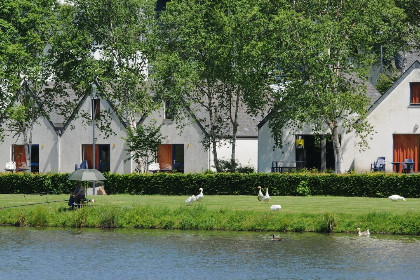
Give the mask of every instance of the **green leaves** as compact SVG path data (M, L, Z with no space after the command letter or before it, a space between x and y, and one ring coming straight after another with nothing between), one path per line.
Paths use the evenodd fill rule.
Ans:
M273 21L270 26L274 46L272 56L278 63L277 71L273 74L285 77L279 81L279 91L275 94L271 104L272 109L269 124L273 132L276 144L280 146L284 129L312 125L313 132L330 133L335 136L335 146L336 160L339 164L341 160L341 147L338 140L338 134L353 131L362 134L364 139L372 132L372 127L364 121L370 101L367 97L365 87L361 86L378 56L377 49L378 44L388 45L391 40L395 44L386 50L390 54L402 49L406 41L406 37L399 38L400 34L405 34L406 30L402 23L405 17L400 9L394 6L393 1L375 1L359 0L354 2L332 1L297 1L291 6L286 5L272 12ZM365 140L362 144L367 145Z
M202 144L207 148L218 145L220 141L226 139L235 145L239 117L237 113L246 109L255 114L263 107L266 96L260 93L268 86L266 80L270 68L267 62L267 42L264 38L264 25L267 21L258 5L259 1L235 1L219 0L217 1L171 1L167 3L167 8L159 16L157 28L151 35L158 46L154 58L151 62L153 66L153 77L156 82L156 90L161 98L170 101L174 108L175 119L179 121L193 117L201 122L206 130L205 138ZM216 149L213 150L216 169L220 169L218 166ZM236 152L232 149L232 160Z
M147 80L148 54L150 50L145 44L147 35L154 23L154 14L152 1L141 0L117 1L100 0L77 1L70 5L61 5L59 12L60 26L55 30L52 44L51 57L57 70L55 80L56 88L65 84L70 85L79 99L89 93L89 85L96 80L100 86L100 94L110 102L117 114L127 125L131 125L138 116L144 115L161 105L154 101L148 90Z
M54 95L45 89L47 82L53 71L51 65L46 58L46 48L51 36L51 27L55 25L54 9L55 5L55 0L13 0L3 0L0 5L0 80L2 99L0 117L5 129L13 132L15 136L22 136L25 145L31 141L32 125L41 117L45 117L54 105ZM31 156L27 155L28 162Z
M124 139L129 147L125 150L130 154L129 158L135 159L136 162L142 162L143 166L147 167L149 163L155 162L157 150L159 146L164 138L161 133L160 129L162 125L156 126L156 120L149 125L138 126L134 132L131 128L127 128L127 137L128 138ZM148 171L147 169L144 171Z

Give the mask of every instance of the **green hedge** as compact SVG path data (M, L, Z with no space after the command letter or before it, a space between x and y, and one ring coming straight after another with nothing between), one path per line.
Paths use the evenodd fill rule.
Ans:
M155 194L168 195L187 195L198 193L198 188L202 187L207 195L256 195L258 185L269 188L269 194L277 196L294 195L322 195L345 196L380 197L397 194L407 197L420 197L420 174L373 173L340 175L328 173L311 173L252 173L248 174L230 173L223 173L205 174L199 173L183 174L177 173L135 174L118 174L110 173L105 175L107 179L104 183L105 189L108 194L126 193L151 195ZM20 174L0 173L0 193L7 194L25 193L25 194L46 192L58 194L71 192L74 188L74 182L67 179L70 174L56 174L52 173L44 174Z

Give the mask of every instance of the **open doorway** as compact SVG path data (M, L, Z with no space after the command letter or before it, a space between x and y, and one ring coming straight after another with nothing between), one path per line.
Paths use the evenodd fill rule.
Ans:
M303 168L310 169L316 169L322 171L328 169L335 170L335 159L333 146L332 139L331 135L296 135L296 142L295 146L296 156L296 167L299 169Z
M102 172L109 172L110 170L110 144L96 144L95 147L95 169L97 169ZM93 168L93 148L92 150L93 145L91 144L83 144L82 147L82 160L86 160L88 163L88 168Z
M12 145L12 158L13 160L16 164L16 169L19 170L27 169L26 162L26 158L25 145ZM31 150L30 148L31 154L31 164L30 168L31 172L36 173L40 172L39 171L39 144L31 144Z
M169 172L174 171L184 173L184 144L163 144L158 147L157 158L161 171L167 171Z

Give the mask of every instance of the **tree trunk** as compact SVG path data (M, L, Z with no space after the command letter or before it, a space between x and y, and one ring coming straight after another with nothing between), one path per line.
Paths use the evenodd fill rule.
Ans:
M213 136L211 140L212 146L213 160L215 168L216 168L216 172L221 172L220 166L218 160L217 152L217 148L216 144L217 145L216 141L214 137Z
M235 110L233 119L232 117L231 119L232 121L232 133L231 146L232 144L231 151L231 164L232 170L230 171L235 172L236 170L236 137L238 128L238 124L237 120L238 118L239 104L240 97L236 96L235 105L234 110Z
M230 171L235 172L236 170L236 135L233 135L231 143L232 147L231 154L231 166L232 170Z
M329 125L331 129L332 132L334 153L335 157L335 169L336 173L341 174L342 172L341 167L342 169L342 150L340 142L338 130L338 126L334 123L330 123Z
M24 140L25 156L25 161L26 167L24 168L28 168L27 172L31 173L31 156L32 136L32 131L33 125L32 122L30 126L28 129L27 125L24 125L23 136L24 136Z
M134 171L142 172L145 173L146 172L144 168L144 170L142 170L142 167L140 160L141 159L133 160L135 152L131 150L130 154L134 167ZM136 135L136 131L137 127L135 119L133 115L130 115L130 119L129 128L132 132L133 135Z

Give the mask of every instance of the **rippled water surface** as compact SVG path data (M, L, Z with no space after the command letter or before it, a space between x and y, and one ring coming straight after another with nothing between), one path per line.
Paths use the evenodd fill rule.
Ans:
M420 279L420 237L377 236L361 237L355 235L281 234L284 240L280 242L274 242L268 233L140 230L38 229L26 228L0 227L0 279L186 279Z

